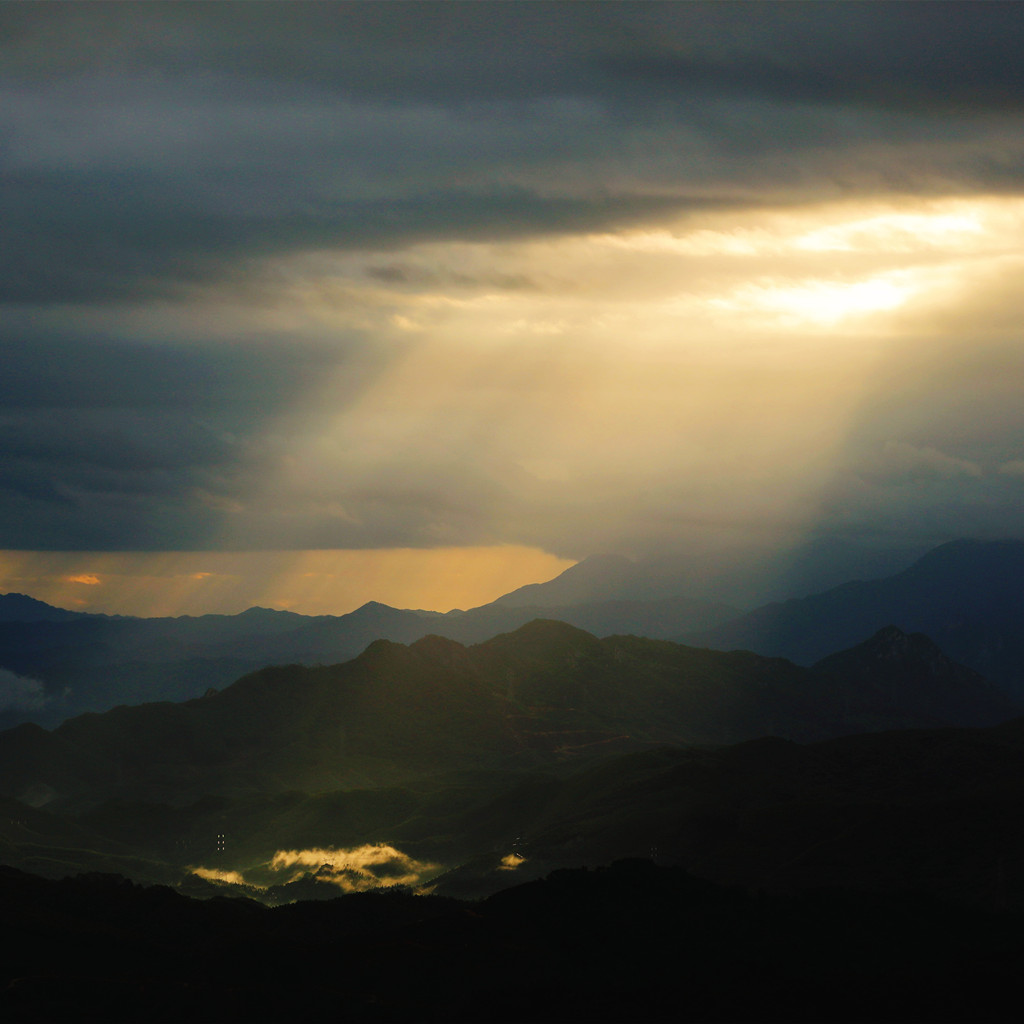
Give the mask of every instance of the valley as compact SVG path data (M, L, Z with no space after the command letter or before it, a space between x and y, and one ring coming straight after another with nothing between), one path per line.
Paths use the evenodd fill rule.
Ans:
M571 928L581 927L603 899L602 920L635 885L644 891L636 920L655 921L659 900L682 900L675 912L737 915L751 928L793 929L790 943L804 943L808 913L832 934L853 892L889 918L917 900L906 926L916 934L929 914L951 923L989 914L1006 926L1024 911L1024 724L1012 693L948 656L928 637L891 624L808 665L747 650L724 651L635 635L596 636L565 621L537 618L473 644L430 632L405 642L377 637L358 656L338 664L270 664L189 699L135 703L70 717L49 729L29 720L0 733L0 855L19 913L36 914L37 901L73 901L59 913L93 928L84 899L178 915L179 941L208 916L230 931L252 914L322 903L325 922L356 913L355 933L388 948L430 933L431 957L466 939L467 912L490 922L491 956L513 943L525 907L541 921L571 896ZM266 622L261 658L325 626L282 613L252 611L227 622L69 619L21 600L25 620L5 623L24 651L46 649L41 630L107 629L112 649L156 657L191 630L194 644L245 646L251 630ZM646 1012L663 1013L668 991L640 966ZM872 585L851 585L783 608L827 607ZM869 588L879 616L892 610L883 595L909 586L900 576ZM620 1019L625 988L609 1004L588 1004L594 1019ZM54 1009L15 986L8 1005L28 998L25 1020ZM501 982L486 971L475 997L500 1001ZM258 924L271 948L285 939L277 916ZM995 621L1013 622L1014 595L987 608ZM460 618L411 612L422 624L444 627ZM740 629L778 613L771 609L717 628ZM547 986L540 961L529 960L529 986ZM721 1011L704 1007L708 1020L733 1019L743 1001ZM770 969L776 981L792 969L792 949ZM65 926L31 925L59 945ZM220 984L207 979L200 988L209 998L226 999ZM956 600L976 600L963 573ZM548 994L549 1020L565 1002ZM471 1019L471 1003L463 1003L452 1019ZM580 959L571 969L582 977L591 966ZM391 998L389 1014L411 1013ZM822 1010L824 989L807 1005Z

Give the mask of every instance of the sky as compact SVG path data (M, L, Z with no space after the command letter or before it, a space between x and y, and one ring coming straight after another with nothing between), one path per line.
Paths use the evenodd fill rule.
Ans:
M1016 4L412 3L38 3L0 4L0 588L90 610L161 614L237 611L251 604L341 614L368 600L441 610L475 605L605 551L676 566L697 594L721 568L816 552L912 552L959 537L1024 537L1024 374L1019 282L1024 265L1024 8Z

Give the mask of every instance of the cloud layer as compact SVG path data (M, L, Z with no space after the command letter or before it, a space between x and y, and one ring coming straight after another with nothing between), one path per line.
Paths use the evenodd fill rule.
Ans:
M305 549L527 544L575 559L603 548L641 555L829 535L937 542L962 534L1018 534L1024 440L1017 337L1021 214L1024 15L1016 5L408 4L125 5L56 3L0 9L0 424L0 523L7 548L89 550Z

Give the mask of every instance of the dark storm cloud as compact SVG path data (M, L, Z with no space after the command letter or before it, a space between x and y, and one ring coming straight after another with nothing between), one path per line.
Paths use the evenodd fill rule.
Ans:
M0 338L0 428L4 441L0 472L0 525L7 547L73 549L200 548L211 542L232 502L255 491L288 447L288 436L305 428L308 395L330 378L332 406L340 410L370 384L391 353L386 345L371 350L357 338L322 341L288 338L164 342L75 332L73 328L48 333L22 328Z
M674 85L820 101L861 99L1002 107L1019 104L1024 94L1024 78L1017 59L1024 30L1014 4L976 2L923 5L915 2L745 5L574 3L524 4L512 1L485 5L324 3L180 5L75 4L11 5L4 13L8 73L22 80L47 78L57 67L73 75L143 75L158 83L182 74L231 75L242 81L298 83L362 98L435 102L501 101L570 95L622 96L622 77L651 82L659 92Z
M483 286L508 291L528 291L543 287L538 281L524 274L483 273L469 274L448 269L429 268L405 265L398 262L369 266L365 272L367 277L390 285L433 286L450 286L472 288Z
M77 409L72 406L64 409L23 410L1 417L0 426L4 433L4 459L0 471L0 526L8 548L109 550L205 547L223 521L223 509L237 493L248 493L271 460L254 448L251 434L257 418L219 415L201 418L178 410Z
M718 200L737 202L782 189L863 188L895 175L903 188L928 189L934 175L969 188L1019 174L1020 158L988 139L984 154L957 151L977 133L959 114L1015 114L1024 95L1020 61L1024 21L1015 5L315 4L178 5L33 4L2 7L0 209L6 238L0 258L0 298L10 302L78 301L165 293L187 283L250 274L260 259L316 248L390 248L425 239L477 239L607 228ZM916 138L949 142L922 167L885 153L842 173L835 157L864 143Z
M172 342L75 330L73 323L60 330L43 331L11 326L0 332L0 403L6 410L18 407L96 409L127 407L149 410L169 407L190 410L258 410L262 416L303 396L329 372L340 366L347 367L345 379L354 391L385 362L389 352L371 350L357 337L333 337L328 341L279 337L241 338L238 343L178 339Z
M1024 40L1022 17L1013 4L986 3L906 4L768 4L729 9L731 5L697 5L688 14L693 36L684 40L672 31L675 11L661 18L658 11L640 13L640 19L668 30L660 41L652 31L641 45L599 58L608 73L661 94L712 93L818 105L855 105L940 113L1017 112L1024 104L1024 71L1014 56Z
M592 229L643 219L679 206L705 209L715 204L697 198L689 203L646 196L544 197L523 188L499 188L492 191L445 191L377 199L308 198L309 210L257 210L244 216L161 207L168 197L186 192L170 181L123 186L69 187L70 176L60 184L33 183L23 191L8 179L7 202L0 199L0 215L6 218L10 247L0 254L0 303L76 302L180 295L189 286L219 278L227 282L251 275L259 280L258 258L320 248L384 248L436 239L484 240L492 237L497 223L504 238L542 233Z

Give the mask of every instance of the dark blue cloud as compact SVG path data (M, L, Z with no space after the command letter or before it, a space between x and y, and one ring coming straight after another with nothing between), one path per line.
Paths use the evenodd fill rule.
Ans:
M808 193L869 190L898 180L905 189L930 191L936 177L963 190L1019 181L1020 157L1012 144L966 155L958 148L975 137L981 120L1016 115L1024 97L1024 18L1016 5L409 4L111 5L4 5L0 43L0 211L6 238L0 257L0 302L67 302L165 294L190 283L237 276L259 260L322 247L387 249L426 239L481 239L604 228L710 203L764 200L795 185ZM902 160L899 143L932 142L929 159ZM864 158L857 147L896 142L896 151Z

